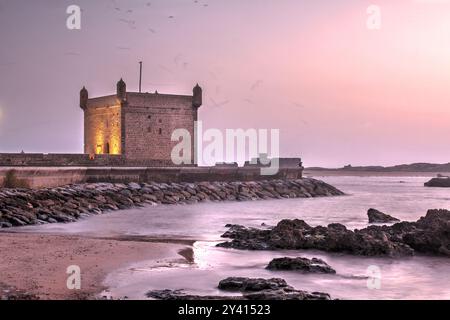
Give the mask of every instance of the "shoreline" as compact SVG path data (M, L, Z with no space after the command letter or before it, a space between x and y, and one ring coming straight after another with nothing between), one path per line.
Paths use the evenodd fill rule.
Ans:
M26 298L46 300L82 300L99 299L102 292L108 289L103 283L108 274L116 270L140 261L150 260L177 259L190 260L189 253L194 241L169 239L147 241L143 238L139 241L134 241L125 237L120 238L94 238L72 235L49 235L34 233L0 232L0 254L2 258L0 262L0 297L14 299L26 299ZM69 276L66 272L68 267L74 265L79 266L81 271L81 290L68 290L67 285L67 280Z

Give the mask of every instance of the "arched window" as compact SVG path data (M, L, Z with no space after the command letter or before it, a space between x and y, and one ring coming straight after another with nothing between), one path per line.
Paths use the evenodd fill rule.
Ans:
M110 154L110 145L111 144L107 143L106 142L105 147L104 153L106 154Z
M162 129L160 127L159 129L159 133L161 136L162 132Z

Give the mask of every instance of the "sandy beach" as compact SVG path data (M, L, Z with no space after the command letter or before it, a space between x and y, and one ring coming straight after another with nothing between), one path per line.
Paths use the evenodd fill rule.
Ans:
M106 289L102 283L108 273L138 261L168 259L185 259L186 253L190 243L181 241L174 243L157 243L153 241L148 242L141 239L134 241L126 239L99 239L74 236L25 234L19 233L0 233L0 285L1 295L17 292L22 295L31 295L40 299L95 299L100 297L100 293ZM81 268L81 290L68 290L66 283L69 276L66 272L67 266L76 265Z

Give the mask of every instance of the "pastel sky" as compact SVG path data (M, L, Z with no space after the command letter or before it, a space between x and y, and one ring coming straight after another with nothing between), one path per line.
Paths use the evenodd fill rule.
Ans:
M85 0L0 0L0 152L46 152L59 153L82 152L83 126L82 110L78 106L80 88L85 84L91 97L114 93L116 83L122 76L131 91L138 91L138 61L144 60L143 91L188 94L197 82L204 88L204 103L199 115L206 128L279 128L282 156L301 156L307 166L380 165L419 162L450 162L450 1L440 0L313 0ZM66 8L74 3L82 8L81 30L67 30L66 25ZM366 10L372 4L381 8L381 30L369 30L366 25L368 17Z

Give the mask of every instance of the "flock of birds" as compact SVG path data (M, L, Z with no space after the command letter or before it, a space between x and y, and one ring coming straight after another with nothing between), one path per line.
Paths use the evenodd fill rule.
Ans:
M125 24L132 30L137 30L137 21L132 17L136 9L122 7L118 4L118 0L111 0L111 5L114 11L123 15L117 20L120 22ZM223 107L231 103L230 99L225 98L218 101L210 95L209 100L209 106L214 109ZM184 59L182 54L177 54L173 59L173 63L175 67L181 67L186 70L190 64ZM264 80L257 80L249 86L250 93L260 90L264 85ZM158 67L162 70L172 75L176 73L169 67L160 64ZM304 105L297 102L292 102L292 107L299 109L303 109ZM251 98L244 98L242 101L249 104L254 105L255 103ZM117 46L116 49L127 51L132 49L126 46ZM147 31L153 34L157 33L157 30L153 27L147 27ZM203 7L208 7L208 3L201 3L197 0L192 2ZM216 89L216 95L220 95L221 88L217 84ZM211 79L217 80L216 74L210 71ZM147 2L144 7L148 8L153 6L151 2ZM175 19L175 15L168 15L166 19ZM69 52L65 55L80 55L77 53Z

